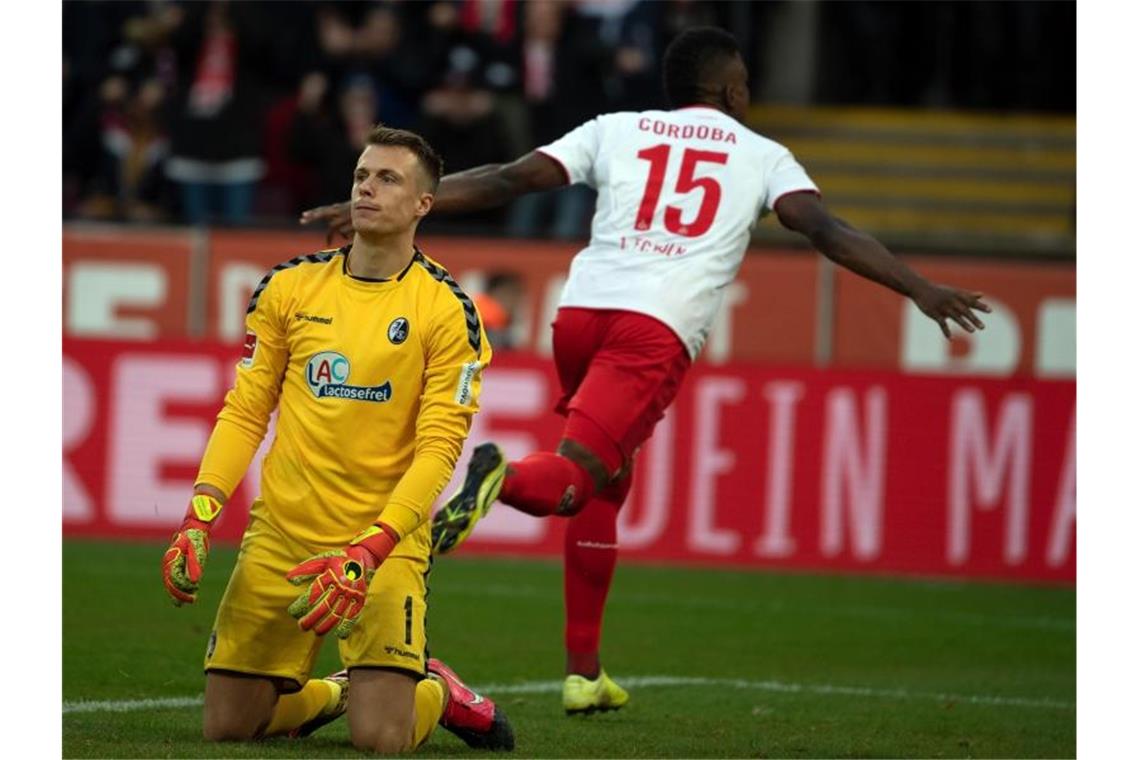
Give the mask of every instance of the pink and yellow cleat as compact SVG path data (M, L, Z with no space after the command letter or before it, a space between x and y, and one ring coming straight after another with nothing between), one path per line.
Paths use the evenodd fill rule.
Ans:
M456 673L438 659L432 658L427 663L428 676L442 683L448 695L444 711L440 719L440 725L452 732L472 748L499 751L510 751L514 749L515 741L512 727L506 716L493 701L474 692L461 681Z

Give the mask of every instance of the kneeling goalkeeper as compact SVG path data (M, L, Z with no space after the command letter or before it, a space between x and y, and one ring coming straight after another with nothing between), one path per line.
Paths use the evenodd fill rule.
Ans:
M275 438L263 466L259 498L254 501L236 565L221 602L205 655L206 680L203 731L207 740L248 740L280 734L304 736L347 711L352 742L361 749L386 753L403 752L423 744L438 722L476 748L513 749L511 725L493 702L470 691L445 664L427 657L425 622L430 546L429 507L450 477L477 408L482 371L491 353L475 307L446 271L414 247L415 228L431 207L443 164L428 144L416 134L377 126L359 158L352 184L353 242L343 248L295 258L274 267L256 289L249 304L244 354L204 455L190 507L163 560L164 585L177 604L194 602L207 555L211 527L242 477L265 434L272 410L279 409ZM323 679L309 679L324 635L337 635L346 672Z

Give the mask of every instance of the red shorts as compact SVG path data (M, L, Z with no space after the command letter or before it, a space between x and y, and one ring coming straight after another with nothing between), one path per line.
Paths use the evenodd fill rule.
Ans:
M676 395L691 361L685 346L674 332L661 322L647 315L625 311L564 307L559 310L553 325L553 350L563 395L554 410L565 416L572 411L588 417L610 437L627 460L646 441Z

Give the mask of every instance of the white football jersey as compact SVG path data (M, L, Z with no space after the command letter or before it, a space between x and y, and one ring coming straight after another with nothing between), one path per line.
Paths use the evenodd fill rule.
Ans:
M727 114L711 107L695 106L669 111L624 112L602 115L587 122L538 151L560 162L570 183L583 182L599 191L589 245L574 257L560 306L631 310L654 317L676 332L695 359L704 343L726 287L736 275L749 242L752 227L785 193L819 190L786 148L752 131Z

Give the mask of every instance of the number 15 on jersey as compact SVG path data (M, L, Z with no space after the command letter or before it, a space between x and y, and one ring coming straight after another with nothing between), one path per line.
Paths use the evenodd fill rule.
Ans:
M675 188L676 193L685 194L698 190L702 191L702 199L695 218L689 221L682 220L682 209L671 205L665 206L664 225L667 231L686 237L697 237L707 232L713 223L721 201L722 193L720 184L712 176L697 176L698 166L703 163L727 164L728 153L690 148L683 148L681 165ZM665 143L638 151L638 158L649 162L650 166L647 182L638 209L635 226L638 231L646 231L650 229L659 202L667 166L673 146Z

